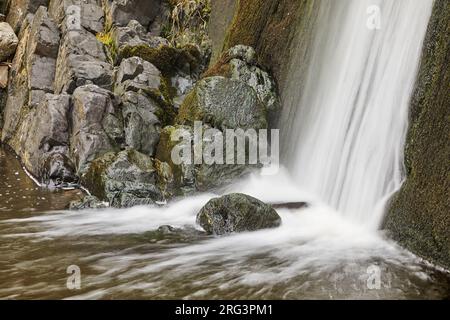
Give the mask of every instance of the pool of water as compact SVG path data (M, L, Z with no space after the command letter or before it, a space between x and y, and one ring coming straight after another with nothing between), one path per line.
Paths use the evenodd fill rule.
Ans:
M16 158L2 149L0 158L0 298L7 299L126 299L383 299L449 299L450 277L447 272L434 268L385 238L382 233L370 232L343 219L328 208L314 204L309 209L278 210L284 222L280 228L217 238L205 235L195 223L196 212L214 195L206 194L176 201L164 208L141 207L119 210L111 209L75 212L66 211L67 204L81 195L80 191L53 191L37 187L22 170ZM254 191L253 182L239 190ZM74 275L79 281L79 287L71 285ZM161 228L164 224L174 226Z

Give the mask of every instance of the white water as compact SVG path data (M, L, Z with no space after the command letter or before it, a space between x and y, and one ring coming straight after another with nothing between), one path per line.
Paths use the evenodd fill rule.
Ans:
M291 81L290 88L283 94L287 96L282 126L287 127L284 156L290 171L301 187L315 194L346 217L376 230L382 218L385 200L401 186L404 142L408 124L408 109L424 38L432 7L433 0L322 0L318 21L318 34L311 53L313 57L301 91L294 80L302 77L294 72L290 75ZM367 8L375 4L380 8L381 30L370 30L367 26L368 15Z

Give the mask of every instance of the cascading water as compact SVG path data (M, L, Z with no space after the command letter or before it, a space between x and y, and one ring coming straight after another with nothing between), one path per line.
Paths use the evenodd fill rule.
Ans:
M401 186L404 141L407 128L408 108L418 66L422 45L433 4L433 0L342 0L338 1L326 0L321 2L317 26L317 35L312 49L310 66L305 78L303 90L299 90L297 79L301 77L294 71L290 74L291 82L284 94L287 98L286 109L280 126L290 129L282 135L288 138L284 142L285 158L290 172L303 188L316 194L326 203L356 222L377 228L382 217L384 200Z
M284 145L284 168L275 176L261 176L257 174L229 188L226 192L243 192L267 202L307 201L311 206L303 210L277 209L284 223L278 228L214 238L197 232L196 214L215 194L204 194L176 201L164 207L140 207L118 210L40 213L31 211L13 212L6 200L5 210L0 217L0 298L146 298L245 299L384 298L391 299L433 297L448 297L450 278L425 265L374 230L367 231L364 224L375 228L380 217L373 212L401 182L402 147L407 123L408 103L416 72L421 47L433 0L320 0L315 35L308 72L303 76L303 67L294 67L298 58L304 64L304 48L293 54L287 88L283 92L284 108L280 127ZM0 196L5 195L12 200L24 192L16 182L24 177L14 175L0 179ZM67 266L78 265L82 273L82 288L71 292L66 288ZM366 8L377 4L381 10L381 30L368 31ZM378 267L383 285L375 291L367 286L368 272ZM16 171L12 159L5 161L0 152L0 166L8 164L0 175ZM167 228L158 229L162 224L181 228L172 232ZM49 196L38 193L38 203ZM348 215L350 219L337 214L336 210Z

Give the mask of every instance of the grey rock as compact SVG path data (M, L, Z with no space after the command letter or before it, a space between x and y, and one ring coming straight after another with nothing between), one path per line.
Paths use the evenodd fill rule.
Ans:
M119 148L123 142L123 122L121 113L118 109L117 104L111 92L94 85L86 85L76 89L73 94L73 105L71 117L72 123L71 122L70 154L75 163L78 174L84 172L89 163L103 154Z
M159 141L161 129L161 123L155 113L159 110L159 106L150 98L143 94L129 91L123 94L121 98L122 106L122 112L124 121L125 141L126 145L135 149L147 155L153 156L156 151L157 145Z
M256 231L256 230L279 227L281 223L281 218L272 207L252 197L242 194L230 194L228 195L210 200L201 210L197 216L197 222L207 233L217 235L224 235L237 232Z
M238 45L229 49L225 54L229 60L236 59L237 59L241 60L247 64L251 65L255 65L256 63L256 54L255 50L251 47L243 45Z
M38 10L40 6L47 6L49 1L50 0L10 0L9 10L6 21L11 25L15 32L18 32L21 28L26 16L29 14L34 14Z
M79 210L98 209L104 209L109 207L109 204L99 200L97 197L90 195L86 196L81 199L76 201L72 201L69 205L69 210Z
M163 199L161 192L157 186L157 174L152 159L149 157L132 149L128 149L117 153L108 153L92 162L88 170L82 177L82 183L89 191L100 199L108 202L115 207L129 207L137 205L145 205L152 204Z
M161 8L161 0L107 0L105 3L105 7L107 14L107 22L118 26L126 26L130 20L137 20L141 24L147 28L160 12Z
M241 81L231 80L227 78L217 76L204 79L198 82L192 93L186 98L180 108L178 120L181 124L191 124L195 121L201 121L221 130L242 128L243 130L250 129L263 129L267 128L267 117L265 107L258 98L255 91L249 86Z
M63 40L59 49L59 53L57 63L56 76L54 85L56 93L66 92L70 94L78 87L88 84L94 84L105 89L111 90L113 83L113 69L111 65L106 62L106 56L103 46L94 35L84 30L79 31L69 31L64 35Z
M13 55L17 47L19 41L14 31L8 23L4 22L0 22L0 62L6 61L9 57Z
M20 156L25 167L36 177L46 183L50 183L58 185L65 182L73 182L76 180L72 163L68 157L69 131L68 116L70 105L70 97L67 95L58 95L46 94L42 102L34 109L26 115L19 128L17 133L9 143L16 153Z
M154 65L138 57L131 57L123 60L118 69L116 77L116 86L115 93L119 95L127 91L137 91L141 89L148 90L159 90L162 82L161 73Z

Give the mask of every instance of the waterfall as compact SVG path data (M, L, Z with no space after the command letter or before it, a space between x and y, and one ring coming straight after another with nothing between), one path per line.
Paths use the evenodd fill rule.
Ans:
M304 76L292 67L284 94L284 112L279 126L284 132L283 158L292 175L301 187L319 196L321 200L355 222L377 229L382 218L386 199L401 186L403 178L403 152L408 123L408 108L418 68L423 41L433 5L433 0L321 0L316 33L310 54L309 68ZM369 28L367 20L379 18L379 29Z

